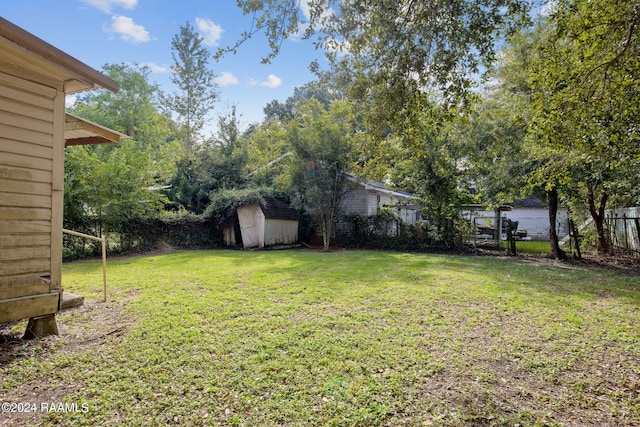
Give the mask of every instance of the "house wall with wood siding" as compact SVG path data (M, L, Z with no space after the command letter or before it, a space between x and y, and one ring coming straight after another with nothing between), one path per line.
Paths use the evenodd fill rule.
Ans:
M393 198L387 194L382 193L372 190L368 190L361 186L348 192L342 200L341 203L341 208L344 213L349 214L358 214L368 216L376 214L381 207L392 202Z
M117 93L119 85L113 80L10 22L0 16L0 323L58 312L61 295L65 125L65 95L102 87ZM99 142L118 140L103 137ZM101 127L90 123L91 128Z
M412 199L409 195L404 196L394 195L387 191L380 191L373 187L367 188L363 185L360 185L347 193L343 198L341 202L342 213L349 214L357 214L367 216L375 215L381 208L392 205L396 202L409 202L404 206L401 207L398 213L401 219L407 224L414 224L417 220L417 207L410 202Z
M61 287L63 172L62 167L64 151L64 93L56 88L43 85L0 71L0 302L0 322L22 318L53 313L57 312Z

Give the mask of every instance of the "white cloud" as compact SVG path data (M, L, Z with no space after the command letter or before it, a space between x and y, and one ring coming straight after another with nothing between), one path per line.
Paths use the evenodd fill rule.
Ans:
M272 89L281 86L282 82L280 78L273 74L269 74L267 80L259 83L257 83L261 86L267 87Z
M98 9L106 13L111 13L114 7L121 7L129 10L135 8L137 5L138 0L80 0L85 3Z
M547 2L542 6L540 10L540 14L543 16L549 16L556 11L556 10L558 6L558 0L552 0Z
M305 32L309 26L309 22L311 19L311 11L310 0L301 0L299 3L299 7L300 11L303 15L306 21L305 23L299 23L296 34L291 34L290 39L294 41L301 41ZM335 15L335 14L331 8L326 5L322 10L319 17L315 17L316 22L321 22L325 20L329 19Z
M75 95L69 95L65 97L65 106L67 109L72 107L76 104L77 100L77 96Z
M158 74L162 74L171 72L171 71L170 67L165 65L166 66L156 64L153 62L142 62L138 64L142 67L146 67L152 72L150 73Z
M223 31L222 27L214 22L207 18L201 18L197 17L195 20L198 29L204 38L203 43L208 46L216 46L222 35Z
M337 54L337 56L342 56L346 55L350 53L350 43L347 41L340 41L334 38L325 41L324 48L327 52L331 52Z
M214 79L216 83L222 86L236 85L239 82L237 77L235 76L230 72L223 72L222 74Z
M122 40L136 44L147 42L151 39L149 33L143 26L134 23L132 18L124 16L112 16L112 22L109 30L118 34Z

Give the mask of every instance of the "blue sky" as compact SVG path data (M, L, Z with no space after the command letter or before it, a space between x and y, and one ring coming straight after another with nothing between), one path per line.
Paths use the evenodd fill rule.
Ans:
M231 46L251 25L251 17L242 15L234 0L21 0L0 0L0 16L10 21L83 62L99 70L107 63L136 63L148 65L152 71L151 80L159 84L163 90L170 92L171 41L181 25L189 22L204 36L206 44L213 54L219 47ZM323 52L315 50L311 42L291 39L284 42L280 55L270 64L263 65L259 61L270 51L265 37L257 37L240 47L236 55L228 54L218 62L211 60L211 67L217 77L220 95L214 116L229 110L229 105L236 103L243 127L252 122L263 120L263 106L275 98L283 102L293 93L293 89L313 79L313 75L307 69L313 59L323 60Z

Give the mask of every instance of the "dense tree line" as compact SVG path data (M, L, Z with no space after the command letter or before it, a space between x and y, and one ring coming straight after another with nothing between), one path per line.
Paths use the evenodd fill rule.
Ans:
M562 258L553 217L559 206L569 206L578 221L590 214L596 227L598 252L609 252L603 213L608 206L637 203L639 194L640 52L638 32L640 10L635 3L622 0L572 0L547 4L543 13L534 14L525 0L374 1L346 0L310 0L307 21L295 1L238 1L244 12L252 15L256 25L234 46L217 51L218 56L237 49L258 31L264 31L273 49L263 59L268 62L279 51L282 39L305 30L305 37L318 36L318 47L326 51L331 64L325 71L312 64L318 79L297 89L285 103L275 100L264 107L265 120L240 130L236 107L218 116L217 130L205 136L205 129L211 129L217 93L209 61L212 57L190 25L183 26L172 42L177 93L165 94L149 81L149 70L133 65L107 65L103 71L122 84L120 93L96 92L82 97L73 109L74 113L132 136L117 146L74 147L67 149L65 221L89 228L110 229L125 219L186 213L201 215L224 198L216 196L233 189L272 188L311 213L328 249L341 197L350 189L347 175L380 179L397 188L413 192L422 200L423 214L435 236L447 246L459 244L465 224L459 215L463 204L474 202L491 206L538 194L549 202L553 257Z

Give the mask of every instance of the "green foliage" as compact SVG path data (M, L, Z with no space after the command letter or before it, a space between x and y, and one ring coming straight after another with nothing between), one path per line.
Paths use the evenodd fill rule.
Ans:
M247 157L246 171L250 174L251 182L259 186L272 186L281 190L287 188L289 184L288 171L288 165L291 159L290 157L291 149L286 136L286 122L282 122L278 120L269 120L253 128L245 137Z
M210 203L209 195L213 191L228 188L241 187L245 181L244 168L244 154L239 152L229 154L219 147L208 146L200 149L193 159L186 158L180 161L177 166L178 171L170 182L171 187L167 191L167 196L171 202L167 207L172 210L183 209L195 214L202 214Z
M188 21L173 38L171 42L173 63L172 70L172 81L177 87L179 91L171 95L163 95L163 103L167 111L174 116L178 132L188 156L192 155L197 144L202 142L203 138L201 133L210 116L218 96L216 89L217 85L214 80L215 75L209 67L210 52L203 46L203 38Z
M243 187L246 182L246 174L245 167L247 160L246 150L240 140L240 132L235 107L232 108L229 114L219 117L219 130L215 138L198 147L193 156L183 158L177 165L177 172L170 182L170 187L167 191L167 195L171 203L167 209L174 210L184 209L196 215L202 214L210 202L209 196L211 191Z
M558 3L545 24L548 29L538 47L532 69L532 81L535 92L533 131L539 157L545 156L548 160L537 176L548 180L547 186L561 187L575 199L586 200L599 236L599 253L607 253L608 245L603 224L605 208L612 194L625 201L637 199L639 179L636 171L640 165L640 138L637 127L640 116L640 107L637 96L640 92L640 84L637 77L640 73L640 38L639 34L640 10L632 3L624 1L592 1L575 0Z
M347 247L404 250L419 250L431 248L431 242L425 239L419 225L407 225L400 218L395 210L391 208L385 208L372 215L350 214L339 216L335 241L338 245Z
M329 108L332 102L339 99L344 96L343 90L336 90L336 85L337 75L329 74L321 75L318 80L309 82L302 86L294 88L294 93L284 103L274 100L269 103L264 107L265 119L267 120L276 119L282 121L287 121L299 114L298 106L313 98L320 102L325 108Z
M219 50L218 55L235 50L255 33L265 31L271 48L264 61L269 62L279 51L281 42L289 35L299 33L301 28L305 29L304 38L318 35L317 47L325 50L336 68L348 68L353 76L350 95L372 100L371 109L374 116L384 111L401 123L412 114L406 96L411 97L425 87L431 87L436 91L434 95L448 105L458 105L471 95L469 89L473 84L473 75L479 71L481 64L494 60L494 44L503 31L508 31L527 18L527 2L514 0L454 1L449 2L379 1L364 2L355 0L313 0L307 3L308 21L303 23L298 1L242 0L237 3L244 13L254 16L252 31L244 34L235 46ZM402 107L398 109L392 108L399 103Z
M153 215L161 211L166 199L156 188L173 172L173 160L175 145L169 141L170 129L166 120L157 110L156 100L157 86L148 83L148 69L132 65L105 65L105 72L120 83L122 89L116 94L104 90L85 95L79 99L72 111L78 115L101 124L129 134L133 138L124 140L117 144L69 147L65 149L65 183L64 226L70 229L96 235L117 228L120 223L135 218Z
M107 235L107 252L109 256L144 252L162 248L164 244L174 248L193 249L198 249L219 247L223 244L222 231L218 224L207 218L182 212L177 214L148 217L136 217L120 221L114 224ZM64 235L63 259L67 261L91 257L101 256L101 247L100 242L95 243L79 237ZM92 233L92 231L86 230L85 232Z
M308 209L315 222L320 228L323 238L323 246L327 251L341 200L349 190L351 182L347 175L354 159L354 152L351 140L353 122L350 109L346 103L337 101L331 104L330 108L326 109L313 98L300 106L300 115L289 123L287 134L288 141L294 154L291 164L291 187L294 192L301 195L301 205Z

